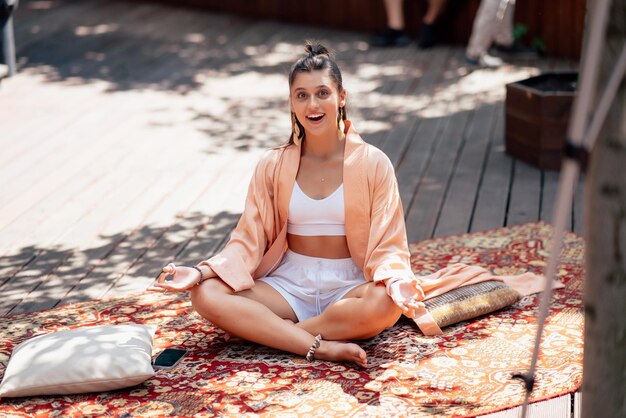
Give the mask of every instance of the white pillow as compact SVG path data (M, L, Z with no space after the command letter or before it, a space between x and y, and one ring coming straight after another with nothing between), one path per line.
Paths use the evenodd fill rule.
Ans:
M153 376L155 372L151 364L152 344L157 327L135 324L127 325L109 325L85 327L38 336L25 341L14 348L0 387L0 397L9 397L96 392L118 389L138 384Z

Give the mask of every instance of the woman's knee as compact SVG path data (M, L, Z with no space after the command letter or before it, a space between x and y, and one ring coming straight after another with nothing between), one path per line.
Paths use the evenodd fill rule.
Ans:
M193 309L205 318L211 320L225 312L224 301L224 296L234 293L231 289L219 279L212 279L204 282L202 284L191 289L191 302Z
M379 285L372 285L364 295L365 309L364 315L368 317L369 320L378 325L381 329L381 331L394 325L401 315L401 309L397 306L386 292L385 286Z

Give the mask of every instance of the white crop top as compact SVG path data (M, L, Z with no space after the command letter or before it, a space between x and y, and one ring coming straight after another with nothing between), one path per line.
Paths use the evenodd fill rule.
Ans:
M344 203L343 184L338 187L332 194L323 199L317 200L311 198L303 192L296 180L292 193L289 206L288 225L287 233L304 236L345 236L345 220Z

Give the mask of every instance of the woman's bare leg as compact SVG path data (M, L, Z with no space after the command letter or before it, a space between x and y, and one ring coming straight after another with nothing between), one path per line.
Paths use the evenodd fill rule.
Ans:
M284 319L295 319L293 312L282 296L267 284L259 282L251 289L236 293L220 279L211 279L191 290L192 305L200 315L228 333L263 345L301 355L306 355L314 341L314 335ZM320 346L315 353L315 358L334 361L350 361L362 366L367 364L365 351L355 344L323 340ZM328 338L322 334L323 338Z
M403 0L385 0L384 4L387 16L387 21L388 27L393 29L400 30L404 30L405 26L404 16L403 9Z
M367 283L352 290L341 299L328 307L321 315L300 322L295 325L312 334L322 334L326 339L335 340L345 340L370 338L377 335L385 329L393 325L399 319L401 311L388 295L384 286L373 283Z
M435 22L443 12L446 4L447 0L428 0L428 8L423 18L422 22L426 24L434 24Z

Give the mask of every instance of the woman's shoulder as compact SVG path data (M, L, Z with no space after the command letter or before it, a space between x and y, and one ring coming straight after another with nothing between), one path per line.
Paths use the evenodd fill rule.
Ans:
M391 162L387 155L380 149L374 145L366 141L354 128L351 121L349 123L348 140L353 148L360 157L360 158L365 159L366 164L374 164L377 166L381 164L386 165L391 165Z
M269 180L274 179L280 169L281 163L285 154L293 145L287 145L266 150L257 163L254 173L255 178L264 178Z
M363 145L364 154L367 161L368 166L372 167L388 169L393 169L393 165L390 159L386 153L379 148L371 144L364 142Z
M272 169L277 165L281 158L284 152L290 145L286 146L282 146L266 150L257 163L257 167L265 169Z

